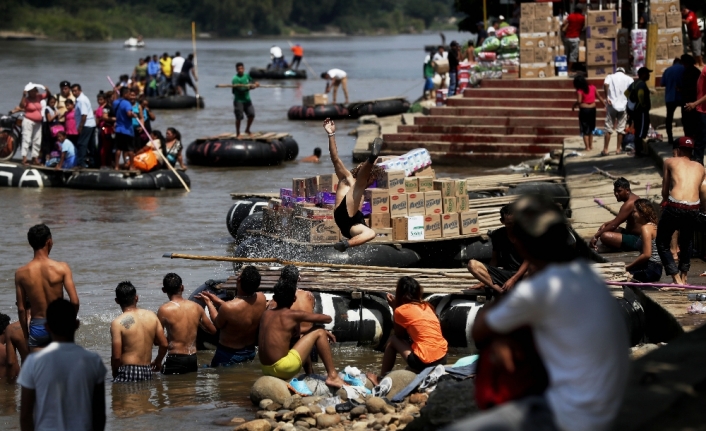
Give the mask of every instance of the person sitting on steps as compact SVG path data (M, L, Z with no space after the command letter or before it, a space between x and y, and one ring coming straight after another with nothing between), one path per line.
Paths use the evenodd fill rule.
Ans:
M335 138L336 127L332 119L326 118L323 125L329 137L329 150L336 174L339 181L336 196L336 203L334 213L335 221L345 239L335 244L334 248L341 252L349 248L361 245L374 239L376 235L372 229L365 225L364 216L359 210L366 188L374 182L382 169L374 165L382 146L383 140L377 137L373 143L373 149L367 160L349 172L338 156Z

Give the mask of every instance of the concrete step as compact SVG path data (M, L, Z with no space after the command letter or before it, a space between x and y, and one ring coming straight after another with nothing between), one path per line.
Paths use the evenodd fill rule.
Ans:
M493 153L513 153L544 154L550 151L563 148L563 143L545 144L520 143L502 142L483 142L455 143L435 141L400 141L390 142L386 140L382 150L383 154L387 151L392 151L404 153L419 148L425 148L430 152L453 153L465 154L470 152Z
M480 86L483 88L497 88L520 89L569 89L573 90L573 79L565 77L555 77L557 78L537 79L501 80L493 79L482 80ZM600 90L603 86L603 79L590 79L588 84L592 84Z
M509 109L516 107L525 107L529 105L538 109L549 108L566 109L570 110L576 99L536 99L532 100L524 99L488 98L483 98L465 97L463 98L453 98L447 99L447 106L473 106L496 107L505 107Z
M533 135L509 135L469 134L452 134L434 133L430 134L422 133L397 133L383 135L384 141L389 144L396 142L426 142L433 141L464 144L469 143L506 143L529 144L555 144L562 145L565 137L548 135L541 136Z
M488 126L519 127L573 127L576 132L578 129L578 122L577 117L571 118L567 117L553 118L547 117L527 116L521 117L508 115L488 116L466 115L462 116L449 114L445 115L441 115L415 117L414 121L416 125L447 126L479 126L483 127Z
M508 118L525 117L565 118L572 118L577 120L578 116L577 110L572 112L570 109L563 109L551 108L537 109L533 107L527 107L523 108L515 107L510 108L506 107L433 107L431 110L431 116L468 116L491 117L504 117ZM598 109L597 118L605 118L605 109Z
M568 136L572 136L576 135L577 129L576 124L569 126L550 126L542 127L520 126L488 125L459 125L455 126L449 125L406 125L398 126L397 133L442 133L447 134L451 133L460 134L510 135L537 135Z
M576 92L572 87L571 89L557 88L548 89L544 88L525 88L521 89L511 88L489 88L482 87L478 88L468 88L463 91L463 98L472 98L476 99L481 98L510 100L521 99L531 99L535 100L548 99L576 100Z

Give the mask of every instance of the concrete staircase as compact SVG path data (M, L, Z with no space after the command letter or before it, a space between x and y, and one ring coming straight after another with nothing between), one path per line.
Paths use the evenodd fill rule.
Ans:
M412 149L423 147L429 149L434 163L445 164L464 164L470 161L505 162L538 157L550 151L563 148L564 138L579 135L578 111L571 111L576 95L571 78L550 78L546 79L484 80L479 88L466 89L463 94L448 99L447 106L431 108L430 115L415 117L413 125L398 126L397 133L383 135L384 143L382 155L400 155ZM602 127L606 110L599 104L597 115L597 127ZM600 79L590 81L601 92L604 84Z

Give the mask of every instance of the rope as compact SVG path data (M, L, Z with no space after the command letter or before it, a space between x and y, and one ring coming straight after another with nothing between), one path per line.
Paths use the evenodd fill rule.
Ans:
M611 281L605 283L609 285L622 286L649 287L663 287L680 288L694 290L706 290L706 286L688 285L681 285L666 283L650 283L628 282L609 282Z

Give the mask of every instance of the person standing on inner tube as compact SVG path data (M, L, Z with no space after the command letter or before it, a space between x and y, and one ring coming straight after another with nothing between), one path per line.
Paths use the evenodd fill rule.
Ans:
M375 181L381 169L373 164L380 153L383 141L377 137L373 143L373 149L367 160L349 172L338 155L335 137L336 126L331 118L325 118L323 125L329 137L329 152L339 181L336 196L336 203L334 213L334 219L342 234L346 238L334 245L335 249L342 252L349 248L361 245L375 238L376 234L372 229L365 225L364 216L359 210L364 195L365 189Z
M245 69L242 62L236 63L236 70L237 74L232 78L232 93L234 97L233 105L234 107L236 133L239 140L242 136L240 133L240 126L244 112L247 117L247 123L245 133L251 136L251 126L255 117L255 111L250 97L249 90L260 87L260 84L252 79L250 75L245 73Z

